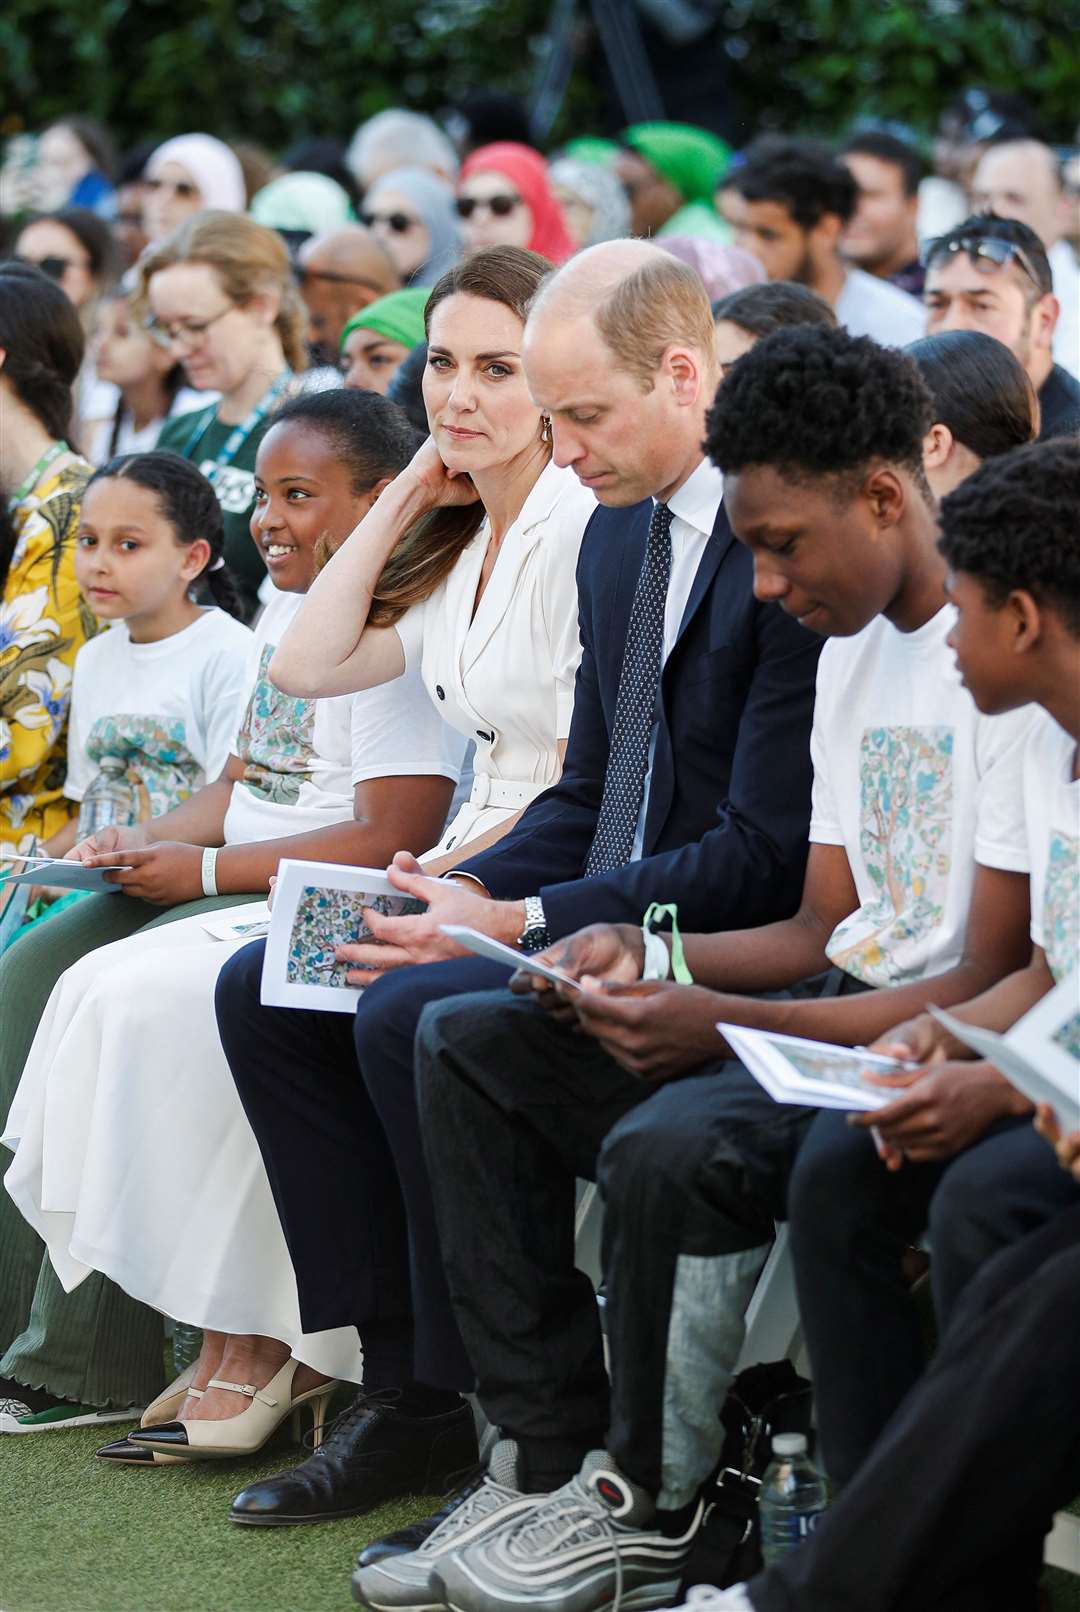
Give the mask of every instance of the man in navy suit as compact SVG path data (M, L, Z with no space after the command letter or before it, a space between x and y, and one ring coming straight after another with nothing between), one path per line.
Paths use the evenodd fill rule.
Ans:
M217 999L223 1045L263 1152L296 1271L305 1329L357 1324L365 1347L365 1392L394 1391L360 1403L314 1458L236 1497L233 1520L269 1526L365 1511L389 1495L431 1485L448 1471L472 1374L451 1312L420 1139L412 1076L413 1044L419 1012L430 1001L505 984L508 970L459 953L438 926L460 922L532 951L595 920L639 922L654 899L677 904L680 923L695 930L751 926L789 915L797 906L806 857L810 783L809 736L819 641L775 606L753 599L751 557L732 537L722 507L722 478L703 454L704 421L718 380L710 307L696 273L646 242L616 242L582 253L548 282L530 316L523 355L532 393L552 420L554 458L595 489L601 507L586 530L578 570L582 658L563 774L558 784L529 807L512 833L441 881L424 877L411 857L396 858L393 882L430 903L421 918L375 920L379 944L347 947L357 983L379 982L362 1000L355 1019L260 1007L261 946L244 949L223 969Z

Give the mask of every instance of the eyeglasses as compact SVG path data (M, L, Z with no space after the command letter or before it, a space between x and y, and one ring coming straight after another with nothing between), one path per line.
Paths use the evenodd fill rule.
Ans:
M56 255L48 255L37 259L23 255L15 254L13 261L37 268L52 280L58 282L62 279L69 268L78 268L89 269L90 265L89 259L74 259Z
M395 233L402 234L406 233L417 226L420 222L417 218L399 211L383 214L368 212L360 214L361 222L369 229L381 224L386 226Z
M926 242L920 254L920 263L925 268L931 268L934 259L943 256L952 257L959 253L967 254L978 273L991 274L1014 260L1025 273L1042 295L1045 289L1027 253L1016 243L996 237L964 237L960 238L938 237Z
M146 179L142 182L149 191L171 190L177 197L188 199L196 197L199 193L199 187L189 181L175 181L159 177Z
M470 219L478 208L486 208L495 217L507 217L523 202L520 196L509 194L498 194L487 198L464 196L456 199L455 206L459 217L464 220Z
M209 328L235 309L237 304L231 303L215 315L203 321L185 320L169 324L151 315L144 320L144 327L156 343L162 347L179 346L190 352L201 344Z

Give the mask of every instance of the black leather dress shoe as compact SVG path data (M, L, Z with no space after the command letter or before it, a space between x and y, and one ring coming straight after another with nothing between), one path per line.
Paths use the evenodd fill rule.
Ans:
M392 1556L407 1554L419 1549L434 1530L478 1488L486 1473L486 1467L478 1465L460 1476L461 1487L450 1494L439 1508L428 1516L367 1544L356 1556L356 1569L363 1569Z
M478 1448L472 1412L465 1400L451 1412L425 1417L407 1416L396 1409L397 1393L391 1390L369 1395L361 1393L328 1429L318 1450L286 1473L253 1484L234 1498L229 1515L231 1522L255 1526L286 1526L327 1521L362 1514L392 1498L407 1494L445 1492L450 1481L478 1463Z

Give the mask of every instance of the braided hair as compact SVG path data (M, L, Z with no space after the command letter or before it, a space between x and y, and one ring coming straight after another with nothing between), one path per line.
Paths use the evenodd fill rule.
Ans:
M204 581L216 606L238 619L245 619L245 610L234 581L223 560L224 526L220 505L211 484L195 466L178 454L166 449L116 456L100 467L88 481L87 490L98 482L110 478L127 479L153 493L178 542L188 545L202 538L210 545L210 556L204 569L193 581L192 588Z

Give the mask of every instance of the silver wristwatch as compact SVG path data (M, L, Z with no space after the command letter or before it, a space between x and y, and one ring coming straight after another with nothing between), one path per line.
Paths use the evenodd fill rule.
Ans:
M550 942L542 901L539 896L529 896L524 899L525 915L525 923L522 931L517 940L517 946L529 953L538 952L546 948Z

